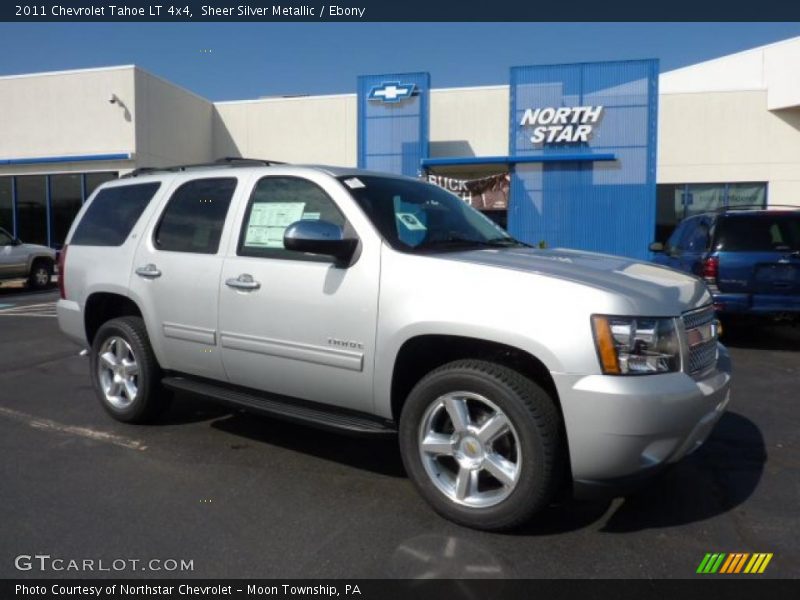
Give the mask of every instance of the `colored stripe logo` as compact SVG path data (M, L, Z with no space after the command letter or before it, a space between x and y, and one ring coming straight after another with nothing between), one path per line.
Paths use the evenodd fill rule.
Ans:
M706 553L703 559L697 568L696 573L701 574L759 574L764 573L767 566L773 557L773 553Z

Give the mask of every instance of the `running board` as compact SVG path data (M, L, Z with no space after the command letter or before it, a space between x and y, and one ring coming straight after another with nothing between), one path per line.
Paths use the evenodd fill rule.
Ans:
M371 415L282 396L223 385L214 382L176 375L162 378L162 384L167 388L207 397L232 405L240 407L281 419L318 428L367 437L386 437L395 436L397 432L394 423Z

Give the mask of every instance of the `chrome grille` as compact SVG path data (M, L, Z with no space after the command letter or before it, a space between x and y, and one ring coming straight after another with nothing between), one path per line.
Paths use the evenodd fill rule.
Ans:
M713 367L717 359L717 341L718 335L715 314L713 307L709 306L704 308L686 313L682 317L689 345L688 371L692 374L702 373Z

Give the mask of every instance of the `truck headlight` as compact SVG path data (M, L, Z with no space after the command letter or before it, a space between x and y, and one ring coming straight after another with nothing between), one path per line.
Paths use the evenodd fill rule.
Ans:
M680 346L674 318L652 318L593 315L592 320L595 342L602 370L605 374L624 375L648 374L674 372L680 370Z

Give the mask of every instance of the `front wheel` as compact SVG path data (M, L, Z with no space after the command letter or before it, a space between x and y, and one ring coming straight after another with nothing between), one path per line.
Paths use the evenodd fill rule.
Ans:
M99 329L93 341L91 356L91 370L93 386L102 406L117 420L130 423L139 423L151 421L166 408L168 396L162 393L160 382L160 369L151 347L143 320L139 317L130 316L113 319L103 324Z
M399 431L401 451L407 472L421 495L442 515L451 520L477 529L502 530L518 526L549 504L558 487L562 446L559 415L553 400L542 388L516 371L494 363L476 360L460 360L440 367L423 378L410 393L402 412Z
M52 261L48 259L36 259L31 268L28 279L28 286L35 290L42 290L50 285L54 269L54 266Z

